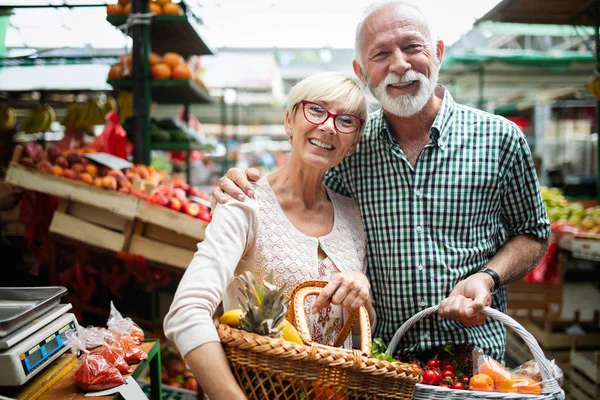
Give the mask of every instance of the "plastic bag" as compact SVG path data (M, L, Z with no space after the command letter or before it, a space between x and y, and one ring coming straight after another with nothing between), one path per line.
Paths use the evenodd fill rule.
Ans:
M127 374L132 372L132 368L127 363L124 358L124 352L118 341L114 338L112 334L108 329L102 328L91 327L89 328L81 328L81 331L85 340L86 349L90 351L90 354L101 355L106 360L109 365L117 368L122 374Z
M124 384L125 380L117 368L109 365L107 361L100 354L92 354L86 349L85 338L81 337L77 332L71 331L67 331L66 336L72 351L83 354L80 359L82 363L74 375L74 381L77 386L85 391L95 391L109 389Z
M111 301L111 309L107 325L109 329L114 335L123 350L124 356L124 360L129 364L139 363L141 361L147 359L147 355L141 346L144 338L144 332L129 318L123 318L122 316L114 306L114 305Z
M129 154L133 151L133 145L127 138L127 133L120 123L119 116L115 111L110 111L105 117L106 123L103 132L88 146L91 148L99 152L105 152L124 159L127 159Z
M470 379L469 384L469 389L472 390L507 393L516 393L536 395L541 395L544 382L539 369L538 363L532 360L512 370L508 369L500 363L489 356L485 355L481 349L474 350L473 369L473 375ZM563 379L563 373L556 365L554 361L549 361L553 376L561 386Z
M135 324L131 318L124 318L111 301L111 308L107 324L108 329L119 334L124 334L129 335L133 337L136 344L140 345L144 342L145 336L143 330L136 324Z

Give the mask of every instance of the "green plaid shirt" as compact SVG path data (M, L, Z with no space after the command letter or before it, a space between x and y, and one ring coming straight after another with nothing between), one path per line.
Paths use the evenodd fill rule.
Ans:
M381 110L371 113L364 134L356 153L328 172L325 181L328 186L339 193L355 198L359 205L368 238L368 268L377 320L374 337L381 337L387 344L403 322L422 309L438 304L449 294L456 284L487 264L510 236L525 234L546 239L550 233L549 221L542 200L532 158L524 135L514 124L503 118L455 103L446 89L443 102L429 134L430 140L419 156L415 166L411 165L396 141L389 134L385 118ZM504 358L505 326L489 317L483 326L467 328L457 322L442 319L435 315L416 324L401 341L399 349L411 352L425 350L449 343L471 343L482 348L490 355L500 360ZM503 287L493 298L492 307L506 312L506 291Z

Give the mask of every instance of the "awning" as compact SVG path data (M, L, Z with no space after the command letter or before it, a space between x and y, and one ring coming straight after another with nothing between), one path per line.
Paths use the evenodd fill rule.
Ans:
M485 21L512 22L519 23L542 24L573 25L581 25L594 26L594 21L588 13L591 7L596 7L597 0L570 0L566 1L560 0L504 0L477 21L476 24Z

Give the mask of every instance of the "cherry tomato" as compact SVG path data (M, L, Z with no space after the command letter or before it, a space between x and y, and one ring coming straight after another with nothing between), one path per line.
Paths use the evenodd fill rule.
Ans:
M446 363L444 364L443 364L441 368L443 372L444 371L449 370L454 371L454 366L452 364Z
M442 380L442 376L439 370L429 369L424 371L423 376L423 383L425 384L432 385L436 385Z
M415 363L411 363L410 366L415 369L417 370L421 370L421 368L419 364Z
M468 386L470 378L468 375L463 375L460 379L461 382L466 386Z
M444 383L440 383L439 387L450 388L450 386L448 384Z
M430 359L427 363L427 367L430 368L440 368L441 365L441 361L435 358L434 359Z
M465 390L465 384L463 382L459 381L455 381L451 386L452 389L456 389Z
M442 372L442 376L445 377L449 377L453 379L455 378L455 375L453 370L443 370Z

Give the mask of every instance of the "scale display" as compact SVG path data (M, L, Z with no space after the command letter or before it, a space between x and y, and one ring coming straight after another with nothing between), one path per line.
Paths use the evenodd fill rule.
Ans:
M55 334L49 336L25 353L21 354L20 359L21 359L24 372L28 374L41 364L41 362L54 354L55 352L64 347L66 341L65 339L65 335L67 331L76 329L74 322L71 322L63 327Z

